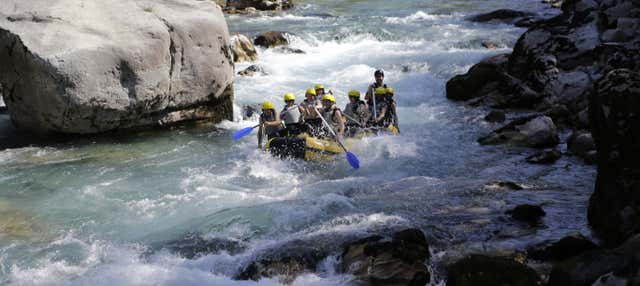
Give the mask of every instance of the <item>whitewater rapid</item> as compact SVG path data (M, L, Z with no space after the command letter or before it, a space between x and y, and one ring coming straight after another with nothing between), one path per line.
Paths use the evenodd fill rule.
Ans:
M229 30L253 36L267 30L286 31L292 47L303 50L305 54L286 54L270 49L260 49L258 62L236 64L236 72L257 63L266 73L235 79L235 119L214 126L184 127L119 136L103 136L0 150L0 216L0 225L14 232L0 236L0 284L15 285L280 285L278 278L239 282L231 278L260 252L297 240L327 243L328 237L363 236L404 227L422 228L431 243L435 257L431 264L477 250L512 250L533 242L560 237L575 231L588 234L584 213L596 170L568 156L551 166L528 166L523 160L533 149L478 146L475 139L496 126L483 121L486 110L472 109L448 101L443 94L446 80L485 57L507 52L523 30L506 24L481 24L465 21L465 17L478 12L507 7L535 11L541 14L555 13L536 1L456 1L450 2L405 0L401 1L320 1L301 4L291 11L265 15L228 15ZM365 90L379 67L385 70L385 81L396 90L401 136L367 138L352 150L361 159L361 169L353 171L343 159L321 164L290 160L280 160L258 150L255 134L234 143L230 138L231 132L255 124L255 119L242 120L241 108L271 99L279 110L284 92L294 92L299 100L306 89L320 82L333 91L341 108L347 103L347 92L352 89ZM162 246L195 233L207 239L221 239L238 247L188 260ZM524 233L504 220L503 210L516 204L542 202L546 209L545 228ZM292 285L351 285L353 277L337 273L338 252L327 257L316 271L297 278ZM482 187L491 180L512 180L528 187L521 192L493 192ZM5 115L0 115L0 139L16 140ZM480 44L487 39L497 44L498 48L490 51Z

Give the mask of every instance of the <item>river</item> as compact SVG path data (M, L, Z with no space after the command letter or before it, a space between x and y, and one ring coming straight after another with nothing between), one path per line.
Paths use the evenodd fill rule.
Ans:
M291 47L303 50L306 54L287 54L261 48L259 63L267 74L250 77L238 77L235 81L236 120L212 126L181 127L126 135L110 135L24 145L25 139L13 130L6 114L0 114L0 138L3 142L0 163L0 284L17 285L278 285L278 280L236 281L231 277L260 251L288 241L321 238L350 234L360 236L403 227L417 227L425 231L433 251L434 285L442 282L437 263L471 252L517 250L534 243L578 232L589 235L586 219L586 206L595 181L595 167L584 165L580 159L565 156L553 165L529 165L524 160L536 150L501 146L479 146L476 138L500 126L483 121L487 109L467 107L447 100L444 91L446 80L487 56L508 52L524 29L505 24L468 22L464 17L501 8L526 10L549 16L559 12L538 1L520 0L456 1L416 0L331 1L321 0L304 2L290 11L269 15L227 15L230 31L250 35L269 30L289 32ZM347 92L352 89L365 90L377 68L385 69L385 81L396 90L401 136L366 138L351 151L359 156L362 168L353 171L343 158L325 164L276 159L258 150L255 135L233 143L231 132L255 124L255 120L241 120L240 106L272 100L280 110L284 92L294 92L300 101L304 90L320 82L333 91L341 108L347 103ZM188 260L162 247L164 242L180 239L193 233L208 238L234 242L238 247ZM335 273L336 252L315 272L297 278L293 285L351 285L352 277ZM509 220L504 211L522 203L541 204L547 213L542 227L528 229ZM498 191L483 186L493 180L514 181L526 187L519 191ZM493 51L481 47L485 39L498 45ZM252 63L236 64L237 72Z

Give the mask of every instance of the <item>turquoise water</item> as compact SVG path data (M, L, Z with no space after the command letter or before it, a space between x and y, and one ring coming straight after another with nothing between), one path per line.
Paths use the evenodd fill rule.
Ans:
M535 150L477 145L476 138L496 127L481 120L488 110L468 108L445 99L444 86L447 79L487 56L507 52L524 30L503 24L481 24L464 21L465 16L500 8L517 8L545 14L557 13L536 1L314 1L280 14L253 16L228 16L229 30L252 36L266 30L288 31L292 47L304 50L307 54L286 54L261 49L259 62L237 64L237 72L251 64L263 65L266 75L235 79L237 120L212 126L185 127L126 135L110 135L72 140L41 141L25 147L25 138L12 130L6 115L0 115L0 228L0 285L277 285L279 280L233 281L230 277L260 251L291 240L321 240L346 234L363 235L411 225L425 230L436 255L431 264L473 251L518 249L530 243L558 237L577 231L589 235L585 215L586 203L593 186L595 169L567 156L549 167L524 164L524 158ZM317 82L334 91L340 106L346 105L348 89L365 89L377 67L386 70L386 81L395 88L400 116L401 136L368 138L352 150L361 159L362 169L352 170L344 160L321 164L289 160L278 160L258 150L255 135L235 143L229 138L233 131L255 124L255 119L241 120L240 107L269 99L282 108L281 95L289 91L298 95ZM224 251L189 260L161 248L164 242L183 238L190 233L240 244L240 250ZM520 203L542 203L547 213L545 227L527 231L509 222L502 212ZM295 285L350 285L352 277L334 273L335 257L330 257L317 272L296 279ZM524 184L528 189L516 192L495 192L482 187L490 180L509 180ZM489 50L480 47L483 40L495 41L501 49Z

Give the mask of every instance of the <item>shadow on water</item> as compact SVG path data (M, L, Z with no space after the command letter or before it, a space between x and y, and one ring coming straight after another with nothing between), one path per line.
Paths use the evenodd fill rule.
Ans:
M167 135L174 132L185 132L195 134L212 133L215 135L224 133L225 131L217 129L213 123L207 122L198 122L186 123L180 126L162 127L153 127L112 131L98 134L82 135L54 134L56 133L42 135L20 130L13 125L11 121L10 116L6 111L0 111L0 151L8 149L28 147L61 147L71 145L76 147L93 144L128 143L133 143L150 137Z

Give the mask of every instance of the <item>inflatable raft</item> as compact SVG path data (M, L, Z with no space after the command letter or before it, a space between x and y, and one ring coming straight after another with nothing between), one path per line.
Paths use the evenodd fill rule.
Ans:
M308 161L327 161L335 159L337 155L345 153L344 151L336 141L332 138L318 138L310 136L306 132L299 135L288 137L276 137L268 141L265 147L273 156L301 159ZM391 126L388 128L368 128L352 132L355 136L346 138L343 143L348 149L355 144L358 140L368 136L380 135L384 134L391 135L397 135L398 131L395 127Z

